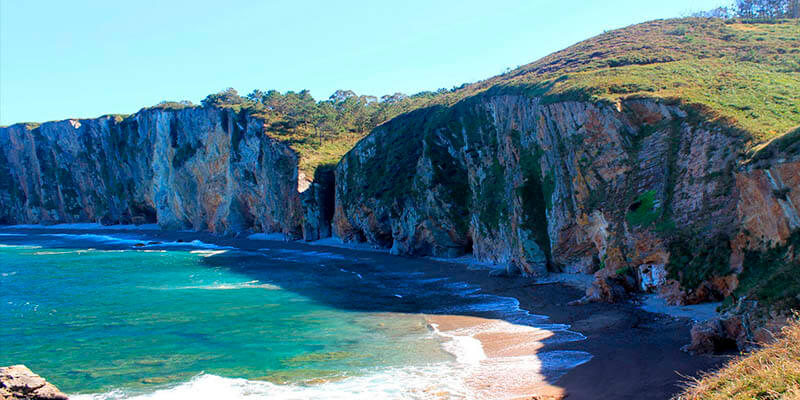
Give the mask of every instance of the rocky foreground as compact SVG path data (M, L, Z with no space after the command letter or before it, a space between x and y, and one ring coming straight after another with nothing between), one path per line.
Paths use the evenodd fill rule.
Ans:
M43 378L33 372L24 365L16 365L7 367L0 367L0 400L66 400L69 398L53 385L49 383Z

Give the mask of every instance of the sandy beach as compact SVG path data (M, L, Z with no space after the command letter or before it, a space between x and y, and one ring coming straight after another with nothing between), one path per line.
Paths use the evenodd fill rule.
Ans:
M452 341L473 340L477 342L472 366L464 382L470 393L479 398L510 399L561 399L567 394L563 389L548 383L548 378L542 374L537 354L544 346L542 341L553 335L550 332L529 327L514 325L502 320L495 320L476 317L449 315L429 315L425 318L439 332Z
M721 365L727 357L691 356L680 351L680 347L689 341L690 320L645 312L634 303L566 305L584 294L579 289L557 282L539 283L529 278L489 277L488 271L471 269L462 264L433 260L400 257L381 252L372 252L302 243L229 238L200 233L151 231L135 231L136 235L146 235L147 240L166 242L191 242L197 240L218 246L228 246L247 251L257 251L262 248L278 248L296 251L324 251L366 264L388 265L400 272L416 273L428 278L444 278L480 286L480 293L516 298L522 310L549 317L548 323L571 325L569 330L581 333L587 339L543 344L551 334L546 330L512 324L508 321L480 318L475 315L426 315L428 324L446 338L444 346L473 346L458 353L470 358L465 385L481 399L669 399L689 377ZM545 351L588 352L593 356L590 361L555 376L541 375L538 355ZM87 230L21 229L0 228L3 233L55 233L88 234ZM132 234L130 230L103 229L102 235Z

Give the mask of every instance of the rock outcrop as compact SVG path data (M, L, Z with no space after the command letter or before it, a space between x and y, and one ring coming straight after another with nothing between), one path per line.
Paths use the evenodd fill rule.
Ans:
M262 120L229 109L190 107L180 110L148 109L126 118L108 116L95 119L71 120L47 123L38 126L19 124L0 129L0 224L44 224L82 222L100 222L104 224L155 223L166 229L187 229L232 235L243 231L284 233L289 238L315 239L328 235L329 223L320 210L332 209L332 200L325 197L327 188L298 172L298 154L283 142L267 135Z
M69 398L54 386L38 375L34 373L24 365L15 365L7 367L0 367L0 400L66 400Z
M451 106L414 111L378 127L343 158L337 169L334 233L347 241L365 241L390 248L397 254L450 257L472 253L478 260L513 266L533 275L544 275L550 270L595 273L598 285L589 291L589 300L614 300L624 297L621 289L660 292L675 304L722 299L736 288L744 251L768 248L785 240L798 227L800 200L800 164L795 160L768 160L762 167L746 166L747 136L742 132L710 121L694 109L656 100L632 99L615 104L572 101L558 101L513 94L494 94L490 91Z

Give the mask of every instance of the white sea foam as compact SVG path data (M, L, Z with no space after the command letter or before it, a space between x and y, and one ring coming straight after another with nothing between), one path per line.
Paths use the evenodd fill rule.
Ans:
M208 249L227 250L235 249L234 247L228 246L222 246L204 242L199 240L193 240L189 242L166 242L149 244L142 247L191 247Z
M226 253L229 250L193 250L189 252L192 254L196 254L202 257L208 258L213 256Z
M43 234L40 236L56 237L71 240L78 240L91 241L106 244L139 246L136 248L152 248L175 247L184 247L208 249L221 250L229 250L235 248L230 246L221 246L197 240L193 240L188 242L180 242L176 241L168 242L159 242L147 238L129 237L122 237L92 233L80 234L53 233L54 234Z
M465 331L447 332L441 332L438 328L438 324L431 324L437 334L449 340L442 344L444 350L454 355L459 363L469 365L476 365L487 358L480 341L474 337L474 333L470 333Z
M85 253L90 250L67 250L65 251L38 251L31 254L34 255L53 255L74 254L80 254Z
M447 369L440 366L389 369L381 372L318 384L277 385L269 382L227 378L209 374L202 374L185 383L146 394L133 394L117 390L107 393L91 395L71 395L70 399L81 400L119 400L123 399L150 400L193 399L199 400L236 399L256 400L257 399L291 400L319 399L342 400L440 399L444 398L467 399L466 390L458 379L445 375Z
M0 233L0 236L7 237L15 237L28 236L25 234L16 234L4 233Z
M187 290L191 289L202 290L225 290L248 289L282 290L282 288L274 284L262 283L257 280L252 280L254 281L230 283L216 283L205 285L196 285L172 287L150 287L147 289L158 290Z
M27 224L4 226L0 226L0 228L7 229L60 229L83 230L160 230L159 224L150 224L134 225L130 224L126 225L104 225L97 223L64 223L66 224L44 225L35 225Z
M354 274L356 276L360 279L363 279L363 276L359 273L341 268L339 268L340 271L346 273Z
M32 249L36 249L41 248L41 246L35 245L16 245L0 244L0 248L13 248Z
M120 244L133 245L144 242L138 239L124 238L107 235L95 234L68 234L60 233L58 234L44 234L40 236L44 236L55 237L72 240L81 240L90 241L108 244Z
M209 374L201 374L186 382L147 393L136 393L117 390L105 393L89 395L74 395L69 398L80 400L113 400L132 399L137 400L210 399L274 399L278 400L333 399L373 400L378 399L485 399L521 397L519 392L558 376L567 370L588 361L591 357L588 353L577 351L553 351L530 355L488 358L475 335L488 332L529 332L546 334L546 332L533 327L519 326L502 321L490 321L473 327L444 332L434 329L436 334L446 339L442 347L454 355L455 360L420 366L396 367L367 371L361 376L353 376L319 383L275 384L269 382L227 378Z

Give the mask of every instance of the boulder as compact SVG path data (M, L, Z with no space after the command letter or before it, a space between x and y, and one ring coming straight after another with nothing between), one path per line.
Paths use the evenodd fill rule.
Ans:
M53 385L23 365L15 365L7 367L0 367L0 400L66 400L69 398Z
M691 343L683 347L682 350L691 354L712 354L719 351L724 347L722 343L731 343L725 339L724 329L719 319L715 318L710 320L693 325L691 331Z
M747 351L752 349L759 342L750 328L750 316L755 308L755 303L741 300L735 309L709 320L696 323L691 330L691 343L681 349L692 354L703 354L718 353L732 350Z
M584 297L567 304L574 305L586 304L592 302L601 302L614 303L622 301L628 298L628 290L626 290L626 282L624 278L604 277L597 277L592 286L587 289Z

